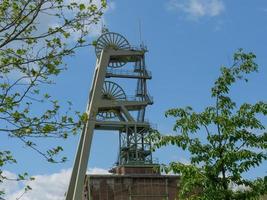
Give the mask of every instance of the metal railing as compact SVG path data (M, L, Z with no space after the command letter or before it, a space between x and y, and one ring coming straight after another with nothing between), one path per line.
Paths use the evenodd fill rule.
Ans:
M126 96L126 100L129 101L135 101L142 102L146 101L149 102L153 102L153 97L149 95L143 96L137 96L133 95L131 96Z
M133 71L131 70L113 69L107 69L107 75L122 75L129 76L144 77L152 77L152 75L151 71L146 70L145 69L142 73Z
M148 50L147 46L143 45L138 46L134 45L131 45L130 50L138 51L142 51L147 52Z

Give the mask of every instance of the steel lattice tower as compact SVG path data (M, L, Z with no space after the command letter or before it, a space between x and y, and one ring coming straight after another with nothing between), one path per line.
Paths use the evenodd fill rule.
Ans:
M95 49L97 60L94 75L86 111L88 115L88 120L84 126L82 131L80 140L77 151L68 191L66 196L66 200L82 200L85 176L89 157L92 138L94 130L110 130L119 132L119 153L117 166L129 166L138 165L145 166L153 165L151 149L151 144L148 138L149 132L151 128L150 124L145 119L146 106L153 104L153 101L148 92L147 85L147 80L152 78L151 73L146 69L145 58L146 49L142 46L138 48L132 47L124 37L117 33L109 32L105 32L96 40ZM129 96L119 84L113 81L121 79L136 80L136 90L134 96ZM130 69L124 69L125 66L130 66Z

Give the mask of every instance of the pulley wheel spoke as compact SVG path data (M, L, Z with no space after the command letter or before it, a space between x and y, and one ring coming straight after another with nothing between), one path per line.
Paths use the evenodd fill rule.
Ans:
M111 48L117 50L128 50L130 49L130 45L126 38L121 35L117 33L112 32L108 32L103 34L97 39L95 48L96 56L99 58L103 49L107 48ZM127 63L126 62L120 61L113 61L109 63L109 67L114 68L118 68L123 66Z
M102 91L102 98L106 100L126 100L126 96L125 93L121 87L117 84L113 82L109 81L105 81L103 87L101 91ZM102 111L98 113L98 117L99 117L102 119L110 119L115 118L117 117L117 113L116 110L105 110L107 111Z

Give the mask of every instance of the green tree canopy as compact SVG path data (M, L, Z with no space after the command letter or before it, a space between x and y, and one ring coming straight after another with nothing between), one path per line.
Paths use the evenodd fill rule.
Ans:
M54 147L44 152L40 151L37 145L32 139L51 137L60 138L67 138L69 134L76 133L86 116L83 114L76 113L81 118L75 118L66 111L61 110L60 103L48 94L46 94L40 90L42 85L51 84L54 77L67 67L64 62L64 57L74 55L77 49L91 45L85 39L90 33L92 26L98 22L106 6L106 0L93 1L89 0L87 4L79 3L73 0L1 0L0 3L0 132L14 138L18 139L24 144L41 155L49 162L64 162L66 158L55 158L56 155L63 150L60 146ZM0 148L0 183L9 179L3 175L1 168L8 164L17 162L9 150ZM29 175L26 173L18 176L17 180L23 180ZM42 112L36 112L36 108L42 106ZM0 198L4 191L0 192Z
M244 173L253 168L258 166L267 159L266 151L267 145L267 138L266 127L262 120L266 120L267 112L267 105L266 101L260 101L254 104L245 103L238 105L230 96L230 90L232 85L238 81L243 80L247 81L247 74L258 71L258 67L255 61L256 56L252 53L244 53L241 49L234 54L232 67L221 67L221 74L214 84L211 90L211 96L214 100L214 104L207 107L201 112L195 112L192 107L170 109L166 112L166 116L175 117L176 121L173 130L179 133L175 135L164 135L160 136L156 131L154 135L157 139L155 145L159 147L171 144L190 152L190 164L186 164L179 162L173 162L165 166L165 170L172 171L181 175L180 195L181 199L225 200L240 199L258 199L260 195L267 193L267 179L263 177L252 180L244 178Z

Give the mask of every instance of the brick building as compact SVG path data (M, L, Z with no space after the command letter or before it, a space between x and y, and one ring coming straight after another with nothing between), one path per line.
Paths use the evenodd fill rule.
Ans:
M150 200L177 200L177 192L179 177L172 175L162 175L151 167L126 166L128 167L122 167L116 168L112 170L113 174L101 175L87 175L86 179L85 190L85 200Z

